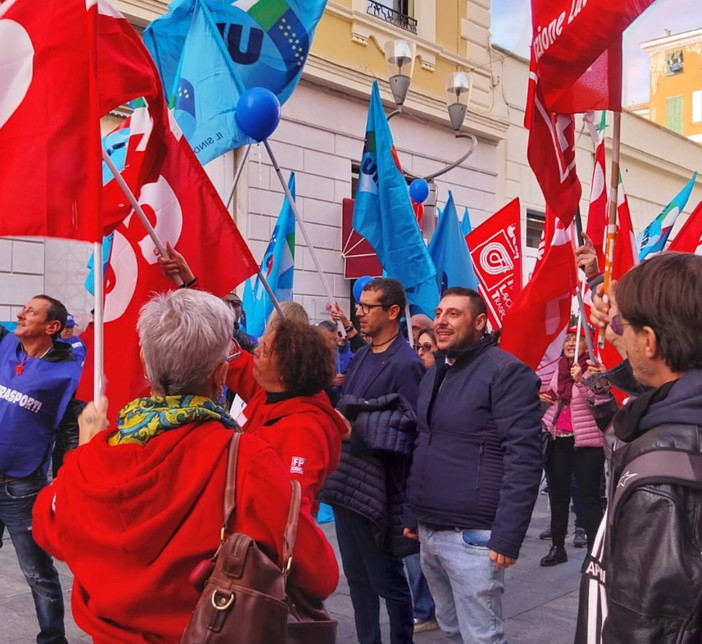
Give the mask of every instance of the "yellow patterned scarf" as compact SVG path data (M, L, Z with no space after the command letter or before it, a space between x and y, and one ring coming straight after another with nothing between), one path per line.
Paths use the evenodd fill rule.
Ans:
M223 406L220 405L210 398L203 396L183 395L181 396L158 396L136 399L124 407L119 413L116 433L107 438L110 445L133 444L145 445L148 441L163 432L181 427L192 422L217 420L227 427L241 431L240 427Z

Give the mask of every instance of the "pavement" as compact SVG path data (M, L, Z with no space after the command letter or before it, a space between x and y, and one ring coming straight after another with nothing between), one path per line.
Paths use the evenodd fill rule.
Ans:
M537 535L548 527L549 520L547 496L540 494L533 514L531 523L517 564L507 570L503 606L507 634L511 644L573 644L578 600L579 570L585 555L585 549L572 548L573 527L571 522L566 548L570 557L567 563L549 568L540 567L539 561L548 551L551 542L540 541ZM0 553L0 644L32 644L35 640L37 625L31 594L19 569L11 542L6 533ZM337 591L327 600L327 608L339 621L337 644L356 644L352 606L346 581L342 574ZM72 575L64 563L57 562L66 601L66 627L69 644L89 644L92 640L76 626L70 614L70 598ZM415 635L415 644L432 644L446 641L441 632L437 630ZM384 641L389 642L388 622L385 610L381 606L381 623ZM333 523L322 526L333 546L337 548Z

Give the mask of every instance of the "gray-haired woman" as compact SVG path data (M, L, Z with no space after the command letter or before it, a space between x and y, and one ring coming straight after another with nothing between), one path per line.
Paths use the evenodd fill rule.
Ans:
M81 446L68 456L58 478L36 499L34 537L41 546L68 563L74 574L73 609L75 620L98 644L115 642L178 641L199 598L199 591L188 582L188 576L201 561L211 557L219 544L229 439L237 426L217 400L227 373L233 316L226 304L211 294L185 289L154 297L142 308L137 326L146 374L152 386L152 396L132 401L120 412L116 430L101 430L106 424L106 403L90 404L81 421ZM273 448L254 436L241 436L236 479L236 509L233 531L248 533L280 564L290 495L290 481ZM339 573L332 548L305 513L301 515L292 573L294 582L313 597L323 599L335 589Z

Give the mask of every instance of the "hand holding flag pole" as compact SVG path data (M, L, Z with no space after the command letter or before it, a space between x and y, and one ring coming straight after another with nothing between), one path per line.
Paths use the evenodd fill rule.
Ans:
M593 362L598 363L594 349L592 339L585 329L587 322L586 312L584 306L584 296L587 278L583 275L580 287L576 292L579 306L576 338L575 355L575 363L578 363L579 353L579 345L581 328L583 331L587 348L590 358ZM584 242L583 235L583 230L580 209L578 208L574 220L575 233L578 246L582 246Z

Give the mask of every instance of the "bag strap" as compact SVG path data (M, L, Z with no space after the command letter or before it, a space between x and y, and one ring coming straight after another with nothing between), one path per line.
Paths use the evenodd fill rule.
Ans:
M291 480L291 497L289 513L284 535L283 544L283 571L286 576L289 572L292 564L292 558L297 532L301 499L301 486L298 480Z
M224 515L221 531L221 541L224 542L228 526L235 511L236 501L235 495L236 489L236 477L239 445L242 432L234 431L229 443L227 470L224 494L223 499L223 507Z

